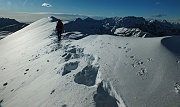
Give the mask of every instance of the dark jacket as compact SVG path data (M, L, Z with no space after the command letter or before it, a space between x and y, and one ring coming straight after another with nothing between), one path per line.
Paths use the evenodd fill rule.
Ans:
M59 20L56 26L56 30L59 32L63 32L62 31L64 27L63 23L60 21Z

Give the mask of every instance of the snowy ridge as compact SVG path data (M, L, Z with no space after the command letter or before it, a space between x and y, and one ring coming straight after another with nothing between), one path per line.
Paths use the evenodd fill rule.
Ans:
M180 62L179 55L180 37L148 38L130 38L108 35L86 35L81 32L69 31L63 34L63 39L60 43L54 31L56 24L56 20L49 18L45 18L31 24L23 29L5 38L0 41L0 54L1 52L0 61L0 106L5 107L67 107L145 107L161 107L180 106L180 86L179 82L180 82L179 76ZM95 20L87 19L93 22Z

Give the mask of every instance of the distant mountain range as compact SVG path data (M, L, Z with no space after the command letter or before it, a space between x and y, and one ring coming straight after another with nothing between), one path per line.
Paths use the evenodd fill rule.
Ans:
M79 18L66 24L65 26L65 30L70 31L77 31L81 32L85 34L107 34L121 36L127 36L146 37L160 37L165 36L180 35L180 24L178 23L172 23L165 21L167 20L160 21L156 20L152 20L148 21L141 17L128 16L128 17L121 18L119 17L108 18L100 20L96 20L91 18L87 18L83 20L84 19ZM119 29L120 28L122 29Z
M168 22L165 20L160 21L156 20L146 20L145 18L141 17L127 16L129 17L122 17L124 18L119 17L105 18L106 19L97 20L89 17L84 19L79 18L75 19L77 20L71 21L65 24L65 31L69 32L76 31L80 32L86 35L101 34L106 34L118 36L131 37L160 37L165 36L180 35L180 24L178 23L174 23ZM21 23L19 22L14 19L4 18L0 18L0 39L4 38L6 36L23 28L29 24Z
M27 26L29 24L21 23L19 22L14 19L4 18L0 18L0 39L1 39L8 35L21 29Z

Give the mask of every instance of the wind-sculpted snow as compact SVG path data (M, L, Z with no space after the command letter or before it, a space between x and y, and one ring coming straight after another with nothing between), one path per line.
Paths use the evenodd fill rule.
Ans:
M91 55L87 54L85 54L84 57L84 59L87 64L88 65L81 70L83 71L78 72L75 76L75 77L74 81L79 84L83 84L87 86L92 86L96 84L97 75L99 70L99 66L100 67L98 63L99 58L96 56Z
M82 48L77 48L74 46L70 47L66 47L68 48L63 52L65 52L62 56L62 58L63 56L65 61L69 61L71 59L75 59L80 58L84 56L84 52L83 54L84 49Z
M96 103L96 107L118 107L117 101L118 103L117 99L116 99L109 95L109 93L107 89L106 91L103 87L103 83L100 83L97 89L97 94L94 95L94 99Z
M180 37L179 36L175 36L173 37L166 37L161 40L161 43L168 49L172 52L176 53L180 53L180 47L179 49L180 45Z
M93 98L96 104L96 107L125 107L127 106L120 95L117 94L116 89L115 91L111 83L106 81L101 81L98 85L96 94L93 96Z
M62 76L63 76L71 72L71 70L75 70L77 69L80 62L76 61L77 62L71 62L71 60L77 59L78 60L83 59L87 64L88 65L81 70L83 71L78 72L75 76L74 81L79 84L83 84L88 86L92 86L95 85L96 81L96 79L98 72L99 66L97 62L98 62L98 57L96 57L92 55L88 54L84 54L84 49L82 48L78 48L75 46L68 46L68 47L65 51L65 55L64 53L62 57L66 60L64 61L70 61L68 64L67 62L64 66L64 71L62 72Z
M0 102L0 107L2 107L1 104L3 101L2 99Z
M91 66L85 66L87 67L83 68L83 70L75 75L75 77L74 81L79 84L83 84L88 86L92 86L95 85L97 73L98 73L98 68L93 66L94 65L89 65Z
M72 31L68 31L62 34L63 36L62 41L59 42L56 34L54 31L56 24L55 19L51 18L44 18L11 35L0 41L0 48L1 52L0 59L0 106L5 107L176 107L180 106L180 77L180 63L178 43L179 37L149 38L130 38L108 35L87 35L82 32ZM86 21L94 22L94 20L88 19ZM81 22L83 20L77 19Z
M180 94L180 82L176 82L174 88L175 86L175 90L177 94Z
M76 70L78 66L79 62L78 61L74 62L66 63L64 66L64 71L62 72L62 76L67 74L71 72L71 70Z

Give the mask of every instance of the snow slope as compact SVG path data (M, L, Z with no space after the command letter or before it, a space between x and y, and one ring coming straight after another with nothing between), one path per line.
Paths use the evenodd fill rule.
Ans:
M5 107L84 107L176 107L180 106L180 59L179 55L180 37L148 38L130 38L107 35L92 35L82 38L84 35L79 32L68 32L64 33L64 39L60 44L57 40L57 38L53 30L57 24L50 18L44 18L11 35L0 41L0 102L0 106ZM68 39L69 36L73 39Z

